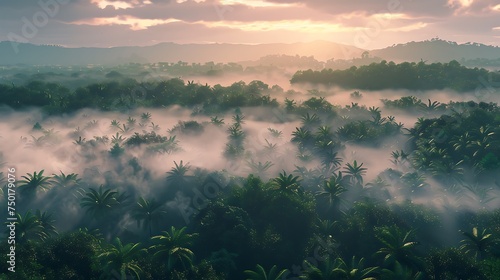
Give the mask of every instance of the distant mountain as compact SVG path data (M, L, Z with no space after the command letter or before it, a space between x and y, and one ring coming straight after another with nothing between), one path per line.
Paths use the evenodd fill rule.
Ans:
M20 44L14 43L18 51L17 54L12 42L0 42L0 65L24 64L31 65L77 65L100 64L121 64L131 62L143 63L168 62L176 62L180 61L201 63L210 61L219 62L233 62L255 60L265 56L277 54L284 55L314 56L317 60L327 60L333 58L348 58L359 57L363 51L362 49L336 43L323 41L317 41L309 43L279 44L260 44L256 45L234 44L187 44L163 43L152 46L136 47L92 48L67 48L59 46L36 45L24 43Z
M316 42L286 44L282 43L249 45L245 44L189 44L161 43L154 46L132 47L94 48L68 48L59 46L37 45L22 43L0 42L0 65L24 64L29 65L114 65L132 62L137 63L175 62L180 61L202 63L211 61L218 62L231 62L256 61L267 56L280 55L313 57L319 61L326 61L333 58L349 60L355 58L360 58L364 50L351 46L325 41L314 41ZM454 60L461 62L469 60L500 59L500 47L491 46L475 43L458 44L453 42L435 39L425 41L400 44L381 49L369 51L370 57L378 57L382 59L398 62L408 61L447 62Z
M465 60L484 59L500 59L500 47L490 46L477 43L472 43L458 44L454 42L437 39L433 39L431 40L416 42L411 42L404 44L400 44L382 49L370 51L370 55L397 62L410 61L418 61L423 60L429 63L436 62L448 62L452 60L456 60L460 62Z

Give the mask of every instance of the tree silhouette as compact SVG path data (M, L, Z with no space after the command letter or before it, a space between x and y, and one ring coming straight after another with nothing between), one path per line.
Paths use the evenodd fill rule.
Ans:
M347 176L353 186L362 186L363 184L363 176L365 175L367 168L362 167L364 163L358 164L356 160L354 160L353 164L347 163L345 168L345 173L348 174Z
M61 171L60 170L60 175L54 174L53 175L53 182L54 186L62 188L70 187L68 188L80 186L79 185L82 179L78 178L78 174L72 173L66 175Z
M98 190L91 188L85 194L85 196L80 204L82 208L87 208L86 213L89 213L93 217L97 219L102 219L105 214L107 214L115 208L119 203L117 199L117 192L109 189L105 190L103 189L103 185L101 185Z
M169 175L167 177L167 181L171 182L175 184L182 184L186 182L186 175L190 168L190 167L189 163L184 165L182 159L178 165L174 160L175 167L174 167L166 173Z
M319 197L325 197L328 199L329 207L335 207L337 210L342 201L341 195L348 190L345 187L346 182L345 181L345 177L343 177L342 172L338 172L338 174L333 174L329 179L324 181L322 186L322 190L318 191L316 195Z
M137 222L137 226L140 227L142 222L142 227L148 230L150 236L152 236L152 229L153 225L157 225L162 218L166 212L162 209L162 205L158 202L154 200L147 200L141 197L140 197L136 205L132 210L132 216Z
M39 171L37 174L36 170L33 174L28 173L27 176L22 176L23 180L18 182L19 191L23 198L30 199L30 200L36 197L37 190L47 191L50 187L52 182L51 177L43 176L44 170Z

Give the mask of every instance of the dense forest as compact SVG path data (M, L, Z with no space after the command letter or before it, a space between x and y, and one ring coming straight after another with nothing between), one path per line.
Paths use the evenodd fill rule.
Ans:
M337 86L345 88L353 88L369 90L394 89L427 90L437 90L450 89L461 92L474 91L478 86L478 81L484 80L495 84L500 83L500 73L477 68L467 68L456 61L452 61L448 63L437 63L427 64L422 61L418 63L412 62L405 62L398 64L384 60L379 63L375 63L358 67L354 66L346 70L340 70L324 69L320 71L307 70L305 71L298 71L291 79L291 83L303 83L322 84L330 86Z
M177 78L142 80L116 72L106 72L101 80L73 88L59 83L31 79L23 83L0 84L0 147L1 216L9 216L7 205L15 189L15 274L7 271L12 250L8 243L9 227L2 234L0 265L3 279L207 279L498 279L500 272L500 109L492 100L440 102L422 99L421 93L380 100L380 106L369 106L371 90L400 88L418 90L451 88L459 92L474 91L478 86L478 77L500 81L500 74L482 69L467 69L455 61L440 64L408 63L384 62L342 70L298 71L290 82L332 85L358 90L349 95L349 105L338 105L317 89L309 89L308 94L259 81L233 83L227 86L202 84Z

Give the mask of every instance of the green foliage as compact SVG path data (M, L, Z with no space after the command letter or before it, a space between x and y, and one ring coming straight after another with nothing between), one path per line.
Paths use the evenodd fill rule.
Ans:
M118 192L107 189L105 191L102 184L97 191L95 188L89 188L89 191L85 193L81 201L80 205L82 208L86 208L86 213L89 213L93 217L97 219L102 219L104 215L108 214L110 211L114 210L119 203L118 198Z
M166 260L167 268L170 271L176 268L181 268L185 270L192 268L194 257L194 253L187 247L191 246L194 240L199 234L191 234L185 233L186 227L178 229L172 226L169 231L163 231L161 235L151 237L154 244L149 248L154 253L154 257L159 259Z
M103 276L109 279L114 273L119 275L121 279L127 279L128 276L133 276L140 280L141 278L142 270L135 259L141 254L146 252L146 249L140 248L141 244L139 243L130 243L123 245L119 238L114 238L113 242L110 247L104 248L104 252L97 256L102 264Z
M38 174L35 170L32 174L28 173L27 176L22 176L23 180L18 181L19 192L23 198L31 199L35 198L38 190L46 191L50 188L52 181L51 177L45 176L43 174L45 170L41 170Z
M456 248L448 248L437 251L432 251L426 259L426 272L429 278L434 280L463 279L486 279L483 273L478 265L473 262L475 261ZM488 279L494 279L493 277Z
M487 80L490 74L495 80L499 77L498 73L488 71L484 69L473 68L467 68L461 65L456 61L452 61L448 63L438 63L426 64L422 62L417 63L413 62L405 62L398 64L391 62L388 63L384 60L379 63L375 63L358 67L354 66L345 70L340 70L324 69L320 71L309 70L296 72L292 78L290 83L308 83L338 86L345 88L352 88L370 90L393 89L426 90L440 90L448 88L463 92L476 90L477 82L480 78Z
M376 238L385 246L378 250L376 254L382 256L384 261L384 265L389 267L395 265L396 261L402 264L412 267L420 267L420 260L417 258L413 249L418 243L410 240L412 231L404 232L396 226L392 226L390 227L384 227L376 228Z
M261 265L257 264L255 270L245 270L244 272L247 278L247 280L277 280L282 279L282 277L285 273L287 271L286 269L280 270L277 269L276 265L272 266L268 273L266 271Z
M160 220L164 217L165 211L160 203L153 199L149 200L140 197L137 203L132 210L131 214L132 218L137 221L137 226L140 227L142 223L143 228L148 230L150 237L152 234L152 230L153 226L158 226Z
M495 238L491 233L487 233L487 229L480 230L476 227L474 227L471 232L460 231L466 238L460 242L463 244L459 248L466 254L470 254L474 256L474 258L479 260L483 259L485 255L490 253L499 243L498 239Z
M419 169L431 171L436 177L452 184L462 181L464 167L471 166L475 169L478 175L478 179L482 179L482 173L487 174L487 171L498 170L499 164L497 155L500 154L500 147L496 144L500 139L496 127L500 126L500 120L495 120L500 111L497 106L489 106L472 103L467 105L460 114L456 112L451 115L444 115L438 118L430 119L421 119L416 123L414 128L409 130L410 141L413 145L413 152L410 158L413 165Z

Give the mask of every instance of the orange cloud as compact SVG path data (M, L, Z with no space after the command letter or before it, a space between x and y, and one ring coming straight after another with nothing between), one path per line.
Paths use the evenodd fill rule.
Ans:
M131 30L143 30L149 27L159 25L167 24L175 22L179 22L180 20L172 18L166 19L141 19L126 15L124 16L119 16L103 18L95 18L88 20L73 22L73 24L82 25L92 25L96 26L103 25L128 25Z

